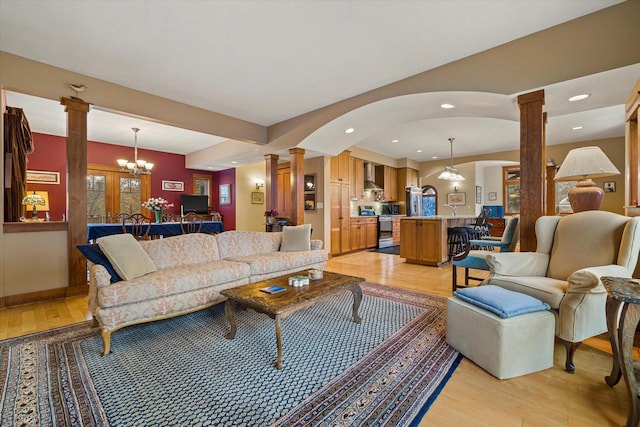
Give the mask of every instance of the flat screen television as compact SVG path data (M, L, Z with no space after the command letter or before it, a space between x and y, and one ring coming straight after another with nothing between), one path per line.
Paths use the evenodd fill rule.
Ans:
M198 195L180 194L180 202L183 214L194 212L198 214L208 214L208 196L204 195Z

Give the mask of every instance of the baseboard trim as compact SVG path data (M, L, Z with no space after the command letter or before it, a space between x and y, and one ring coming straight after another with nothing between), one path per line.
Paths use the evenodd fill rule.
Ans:
M33 292L0 297L0 308L16 306L53 299L62 299L66 297L82 295L88 294L88 286L77 286L73 287L66 287Z

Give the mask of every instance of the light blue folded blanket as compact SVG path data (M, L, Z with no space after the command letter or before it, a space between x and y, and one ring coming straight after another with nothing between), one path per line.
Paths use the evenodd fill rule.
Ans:
M512 291L493 285L485 285L470 288L466 288L453 292L454 295L465 301L490 311L496 314L502 318L507 318L523 314L550 309L549 305L531 296L517 292Z

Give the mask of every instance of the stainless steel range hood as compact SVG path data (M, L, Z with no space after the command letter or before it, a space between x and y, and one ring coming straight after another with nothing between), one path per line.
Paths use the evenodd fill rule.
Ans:
M374 180L375 178L375 174L374 165L370 163L365 163L365 172L364 191L383 191L383 188L377 185Z

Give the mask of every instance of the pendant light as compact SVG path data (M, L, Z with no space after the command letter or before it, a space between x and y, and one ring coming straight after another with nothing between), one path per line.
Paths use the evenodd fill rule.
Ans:
M453 142L456 138L448 138L450 143L451 157L451 166L445 166L444 170L438 177L438 179L446 180L451 181L464 181L465 179L453 165Z
M133 127L135 128L131 128L134 132L134 161L130 162L125 159L118 159L117 162L120 168L120 172L128 172L136 176L142 174L151 174L151 169L153 168L154 164L138 158L137 149L137 135L140 130L141 129Z

